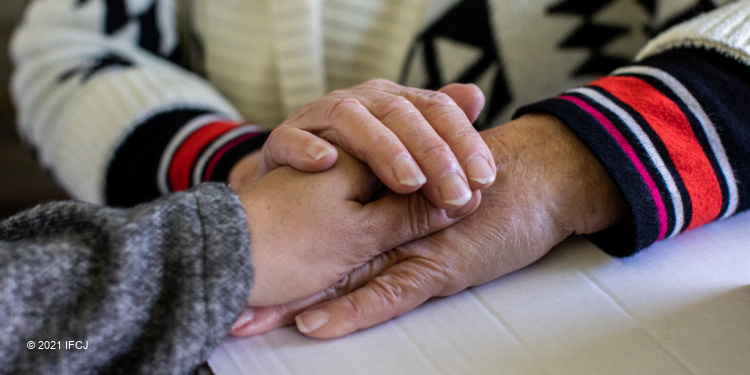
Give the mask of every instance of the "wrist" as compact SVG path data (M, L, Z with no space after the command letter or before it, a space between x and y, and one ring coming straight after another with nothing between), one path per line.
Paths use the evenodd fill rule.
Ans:
M539 189L537 196L541 200L540 207L550 218L563 235L595 233L616 224L628 216L629 210L624 198L605 169L583 142L559 119L551 115L527 114L505 125L483 132L486 141L493 153L500 172L504 168L514 169L512 163L519 163L523 169L534 169L533 173L525 175L539 180L533 182L534 189Z
M237 190L244 185L255 180L257 175L260 158L262 154L262 149L253 152L238 160L230 170L227 179L227 184L235 190Z

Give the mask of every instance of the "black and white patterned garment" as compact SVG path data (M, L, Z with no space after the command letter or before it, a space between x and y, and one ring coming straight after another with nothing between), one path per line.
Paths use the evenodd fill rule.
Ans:
M400 81L409 85L437 89L451 82L474 83L480 85L488 99L484 115L478 126L483 128L509 118L511 112L521 106L556 94L561 90L584 84L629 63L635 55L657 31L705 12L715 9L717 5L709 0L695 1L615 0L592 1L584 0L531 1L527 2L470 0L460 2L445 11L420 34L411 49ZM666 3L672 3L672 8L666 9Z
M434 88L456 81L478 83L489 100L478 126L482 128L508 120L516 108L588 82L631 60L655 31L720 5L709 0L527 0L523 1L489 0L326 0L36 0L31 3L13 41L12 53L16 66L12 90L19 112L19 127L24 139L37 151L41 163L74 198L128 206L206 180L222 180L235 160L263 143L260 129L237 129L246 120L270 130L301 105L333 89L349 87L371 78L385 78L411 85ZM208 114L228 120L222 125L220 120L195 120ZM202 153L177 153L195 147L206 150ZM213 128L193 137L203 126ZM202 124L184 130L194 120Z

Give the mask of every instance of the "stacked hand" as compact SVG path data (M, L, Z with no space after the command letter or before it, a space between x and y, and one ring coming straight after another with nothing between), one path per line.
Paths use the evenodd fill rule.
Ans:
M249 303L258 306L284 303L319 292L382 252L450 225L476 208L479 202L478 193L462 208L447 212L434 206L419 193L407 195L389 195L371 202L374 193L380 185L367 168L347 154L341 152L335 166L328 171L311 174L284 167L275 170L255 182L246 185L237 190L247 213L251 236L254 271L254 283Z
M240 195L248 215L255 272L250 304L256 306L286 303L322 290L382 252L445 227L476 209L480 200L479 192L471 190L489 186L494 179L495 169L492 154L471 124L483 106L483 97L476 87L467 85L450 85L443 93L403 87L386 81L376 80L350 89L331 93L305 107L271 134L262 154L253 155L237 164L230 175L230 183ZM371 201L381 184L367 168L346 153L338 151L313 133L342 144L369 164L391 190L409 195L389 195ZM300 170L319 173L303 173L289 167L278 167L285 162Z
M580 141L558 120L550 116L530 115L482 134L499 168L498 181L484 192L481 205L475 212L459 223L432 235L397 247L374 258L320 292L280 305L248 309L235 326L232 334L241 335L257 334L292 322L296 316L299 330L312 337L328 338L341 336L379 323L409 311L433 296L447 296L494 279L532 263L572 233L592 233L610 226L623 219L628 214L623 198L599 163Z
M433 296L449 296L472 286L480 285L534 262L571 234L592 233L606 228L623 219L627 213L624 200L603 168L579 140L562 124L552 117L529 116L486 133L485 138L494 150L500 172L496 183L484 191L481 205L477 211L459 223L430 236L399 247L376 258L365 267L351 274L347 284L339 284L327 294L341 296L313 307L297 317L298 328L304 333L317 338L338 337L382 322L410 311ZM288 323L304 307L304 303L277 308L275 312L259 310L257 325L267 328ZM263 317L270 320L277 319L278 323L260 322Z

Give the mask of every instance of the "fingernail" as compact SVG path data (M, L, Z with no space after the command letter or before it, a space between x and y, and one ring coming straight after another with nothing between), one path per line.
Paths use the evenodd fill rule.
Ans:
M252 321L254 317L254 309L252 308L246 308L241 314L238 318L238 320L233 324L232 329L233 330L243 326L248 323Z
M474 204L468 204L468 203L461 207L455 210L446 210L446 215L450 218L454 218L461 217L466 215L474 208ZM476 194L472 194L472 196L470 200L470 202L474 200L477 195Z
M426 181L426 178L412 158L405 155L400 155L396 160L393 169L394 174L399 182L403 185L414 187L423 185Z
M466 169L467 177L471 180L475 181L482 184L486 184L494 182L496 175L496 171L494 170L486 159L479 156L475 156L468 161L466 165Z
M295 319L297 326L298 330L303 333L309 333L314 331L320 328L327 323L329 319L329 315L325 311L321 310L311 310L313 311L308 311L296 316Z
M442 178L439 183L439 192L443 201L446 203L456 206L463 206L471 199L472 195L465 181L456 173L449 173Z
M325 143L321 142L314 142L308 147L307 152L308 156L309 156L315 160L319 160L335 151L335 149L329 145Z

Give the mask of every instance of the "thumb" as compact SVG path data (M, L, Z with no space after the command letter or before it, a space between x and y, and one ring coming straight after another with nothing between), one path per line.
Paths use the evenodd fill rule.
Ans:
M476 121L480 114L485 104L485 97L480 88L473 84L462 84L454 83L446 86L439 90L441 92L451 97L457 105L461 108L472 123Z
M273 131L264 145L258 168L258 178L281 166L290 166L295 169L305 172L319 172L329 169L337 159L337 150L326 141L309 132L286 125L281 125Z
M296 316L297 328L305 335L317 338L336 338L373 326L410 311L432 297L440 294L445 284L444 275L440 270L425 262L416 258L410 258L389 268L362 287L346 295L313 307Z
M239 336L243 337L261 334L294 323L295 317L305 310L311 307L347 294L362 287L385 270L395 265L401 261L401 254L396 251L389 251L370 260L364 265L354 270L334 284L324 290L313 295L296 301L280 305L247 307L237 320L230 333L233 336Z
M362 241L369 241L361 244L362 248L378 249L382 252L423 237L448 227L476 210L481 202L481 191L472 191L472 197L467 204L460 208L448 211L439 208L433 204L420 192L404 195L391 194L365 205L362 212L364 218L361 222L367 223L367 228L362 228L372 235L362 236ZM373 239L381 242L372 244Z

